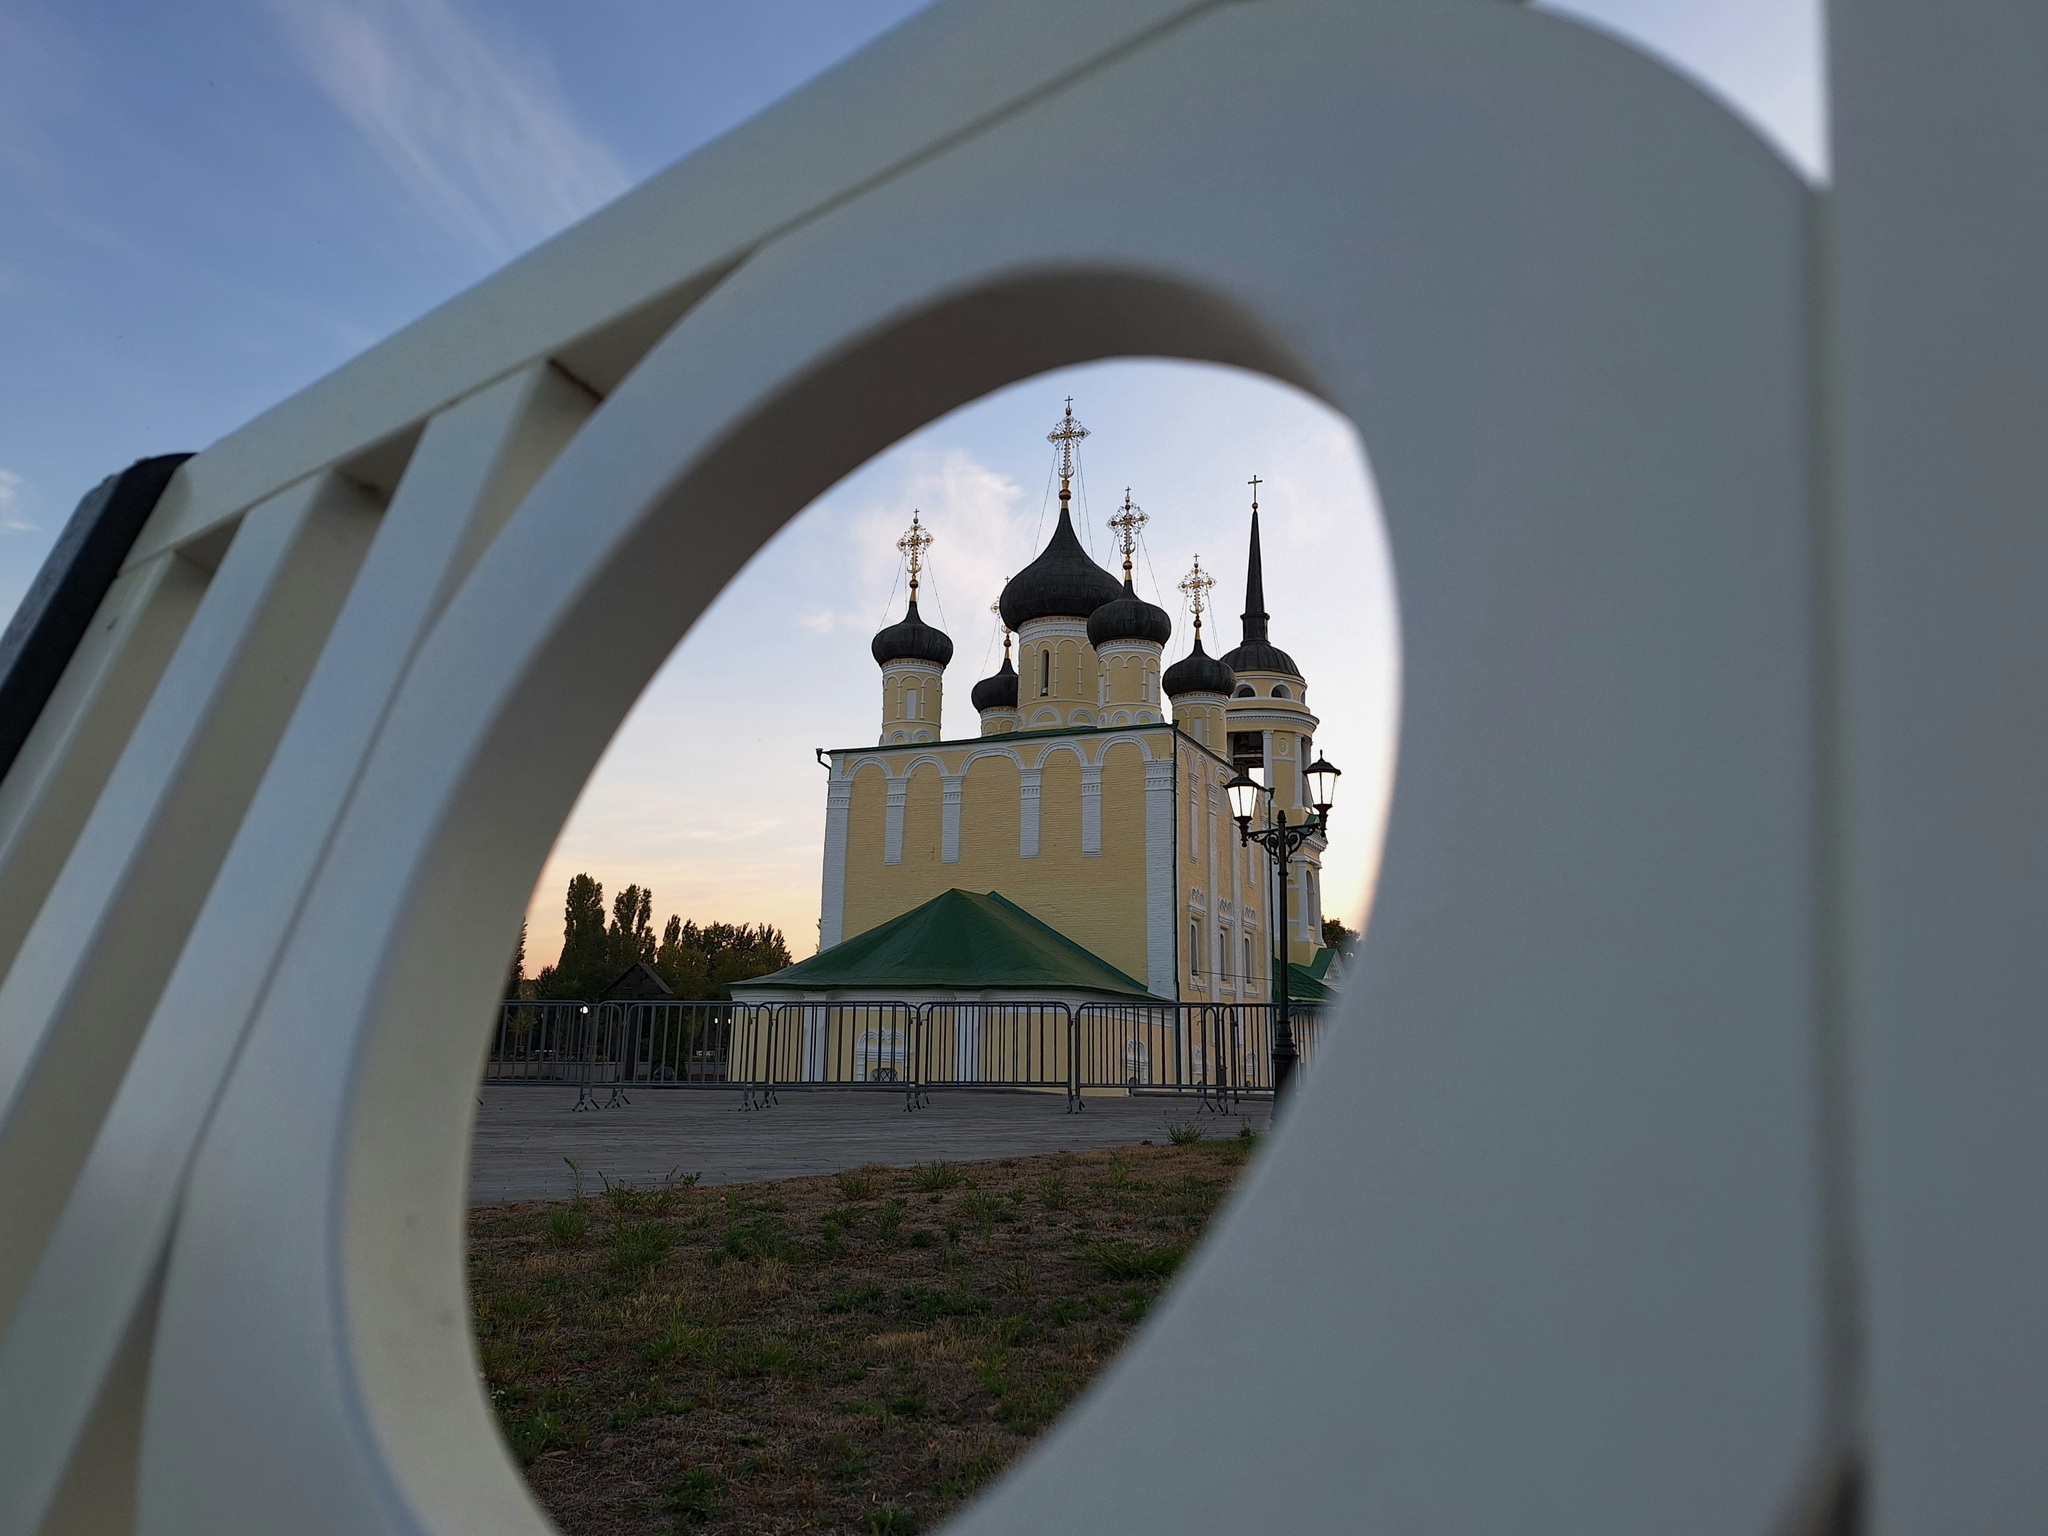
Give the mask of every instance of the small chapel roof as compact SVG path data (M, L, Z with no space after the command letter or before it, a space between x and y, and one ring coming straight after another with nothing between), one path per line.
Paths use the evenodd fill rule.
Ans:
M1139 999L1150 996L1144 985L997 893L977 894L953 888L910 911L783 970L747 981L743 987L801 991L859 988L865 990L914 990L1056 989Z

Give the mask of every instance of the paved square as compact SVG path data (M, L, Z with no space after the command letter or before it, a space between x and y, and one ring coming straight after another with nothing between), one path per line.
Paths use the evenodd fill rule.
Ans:
M901 1094L851 1091L784 1091L773 1109L742 1111L737 1091L633 1089L628 1106L575 1113L573 1088L485 1086L474 1140L470 1199L475 1204L567 1198L574 1192L569 1158L581 1167L587 1192L602 1188L600 1179L644 1183L696 1172L709 1185L827 1173L867 1163L902 1165L931 1160L962 1161L1166 1141L1170 1123L1200 1123L1215 1137L1235 1136L1243 1123L1263 1132L1269 1120L1267 1105L1246 1106L1245 1116L1201 1112L1193 1097L1090 1097L1082 1113L1068 1114L1060 1094L978 1091L933 1093L926 1109L906 1113Z

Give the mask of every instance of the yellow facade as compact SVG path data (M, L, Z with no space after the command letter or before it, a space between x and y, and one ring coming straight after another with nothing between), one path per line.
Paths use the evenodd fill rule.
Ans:
M998 893L1164 999L1218 1002L1264 1001L1273 994L1275 893L1269 854L1240 842L1223 789L1241 767L1262 775L1275 810L1300 818L1301 776L1316 723L1292 660L1267 643L1255 504L1248 570L1244 676L1200 650L1201 602L1215 582L1197 567L1185 583L1196 612L1196 651L1162 672L1163 651L1173 627L1165 611L1139 598L1130 584L1136 531L1147 520L1128 498L1111 524L1125 553L1122 583L1095 564L1077 540L1070 519L1074 447L1086 434L1070 411L1049 437L1060 451L1060 521L1038 557L1006 585L999 606L1006 629L1003 669L972 689L983 732L977 739L937 741L942 678L953 642L919 617L915 594L923 551L933 540L916 519L899 545L909 559L910 597L903 620L876 634L872 648L883 675L882 727L876 746L831 751L819 947L830 948L954 889ZM1311 841L1293 867L1288 959L1311 962L1320 946L1320 841Z

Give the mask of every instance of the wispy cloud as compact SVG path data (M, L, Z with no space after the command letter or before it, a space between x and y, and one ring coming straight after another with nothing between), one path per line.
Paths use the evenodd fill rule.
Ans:
M449 0L271 0L303 66L401 183L445 229L501 260L574 221L624 190L629 180L607 148L578 125L548 61L505 36L486 35Z
M0 534L9 534L39 531L39 525L28 519L22 507L21 489L25 483L22 476L12 471L0 470Z

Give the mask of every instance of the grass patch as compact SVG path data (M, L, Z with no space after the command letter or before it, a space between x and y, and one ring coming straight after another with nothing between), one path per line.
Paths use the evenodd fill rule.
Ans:
M1092 1247L1090 1257L1103 1278L1113 1281L1163 1279L1170 1276L1184 1260L1187 1250L1184 1244L1150 1245L1126 1242L1097 1242Z
M567 1203L478 1208L471 1216L471 1288L480 1359L506 1441L556 1525L570 1536L663 1529L723 1536L773 1530L893 1533L927 1531L1004 1469L1114 1355L1170 1279L1249 1154L1251 1143L1216 1137L1178 1145L899 1170L865 1168L827 1177L704 1190L679 1177L646 1187L614 1185Z

